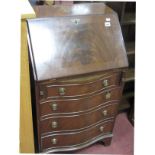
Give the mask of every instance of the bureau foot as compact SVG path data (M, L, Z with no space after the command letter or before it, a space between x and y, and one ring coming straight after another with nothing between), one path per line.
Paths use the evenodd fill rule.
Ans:
M104 145L105 146L109 146L111 144L112 138L113 137L108 137L110 138L106 138L102 140L102 142Z

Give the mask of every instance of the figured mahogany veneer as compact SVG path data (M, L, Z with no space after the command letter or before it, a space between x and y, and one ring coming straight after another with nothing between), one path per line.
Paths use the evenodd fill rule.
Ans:
M30 64L32 71L32 76L34 81L35 95L36 100L33 104L35 105L36 115L37 136L39 152L43 152L48 153L75 150L81 149L90 145L98 141L103 141L105 145L109 145L112 137L112 133L116 115L123 88L122 76L124 67L125 69L128 65L127 58L121 31L117 15L115 12L103 4L80 4L80 5L45 7L39 7L35 9L39 18L30 20L27 21L28 27L28 40L29 48Z
M90 96L82 97L78 98L66 99L59 99L47 100L43 102L40 102L40 116L42 117L46 117L52 115L72 114L76 114L81 112L88 111L95 108L96 107L110 103L113 101L115 101L119 102L120 96L121 98L122 90L122 85L121 87L117 87L111 88L110 89L101 91ZM110 93L111 95L111 97L110 98L106 98L107 93ZM56 105L56 109L53 108L54 105Z
M41 84L40 87L40 91L44 92L43 93L40 98L47 99L60 97L64 97L68 98L73 96L76 97L87 95L91 94L103 89L114 86L118 86L120 83L121 76L120 72L118 72L103 76L102 74L97 78L94 80L89 80L88 76L85 80L85 78L82 78L82 81L74 82L74 79L73 82L69 81L56 81L50 84ZM60 89L64 89L64 93L62 93L61 94Z
M53 134L49 136L49 135L41 137L41 139L42 143L41 143L43 150L48 148L49 149L54 149L64 147L72 147L72 149L77 146L90 140L95 137L100 136L102 136L112 132L114 121L115 120L111 120L109 121L98 123L98 124L81 131L74 132L68 133ZM53 144L52 141L54 139L56 139L56 144Z
M112 103L105 106L102 106L90 111L81 113L80 114L76 114L60 116L54 116L42 119L41 118L40 126L41 134L48 134L49 132L60 131L64 131L79 130L86 127L92 125L90 124L95 124L95 123L105 119L109 117L113 117L115 116L117 112L118 102L114 103ZM53 128L52 125L53 122L55 122L57 123L57 127ZM104 114L104 111L106 111L106 114ZM84 121L81 121L82 120Z
M78 16L80 15L75 16L59 17L41 18L30 20L28 20L29 30L30 35L29 39L32 45L30 50L32 50L33 64L34 77L36 81L40 81L60 78L70 76L74 76L89 73L104 71L126 67L128 65L125 51L125 47L122 43L122 36L120 27L117 15L115 13L111 14L89 15ZM109 27L106 26L107 22L105 21L110 19Z

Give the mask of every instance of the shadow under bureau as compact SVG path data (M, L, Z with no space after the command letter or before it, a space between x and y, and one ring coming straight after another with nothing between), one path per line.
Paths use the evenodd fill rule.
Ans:
M61 11L75 10L81 8L84 10L79 13L63 12L63 16L61 15L56 16L56 13L52 16L33 19L27 21L28 29L28 41L29 47L30 63L32 70L33 83L35 88L35 100L34 104L36 109L37 132L39 152L44 152L48 153L70 151L84 148L98 141L103 141L105 145L109 145L113 135L112 133L119 103L121 98L123 86L122 77L124 68L128 66L127 58L122 35L117 15L114 11L102 4L78 4L71 6L66 6L66 10L64 6L55 7L50 9L58 9Z

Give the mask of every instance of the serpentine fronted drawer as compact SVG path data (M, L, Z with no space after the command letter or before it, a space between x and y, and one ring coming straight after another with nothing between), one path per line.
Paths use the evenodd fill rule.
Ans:
M91 79L90 76L83 78L77 79L75 83L74 80L69 80L65 81L61 80L56 80L53 82L46 83L40 84L40 98L44 100L52 98L65 98L78 97L83 96L90 95L97 92L101 90L107 89L114 86L119 86L121 81L121 73L119 72L115 72L117 73L112 73L108 75L104 76L101 76L101 75L93 80L89 80ZM92 75L91 76L92 78Z
M117 87L106 90L104 90L100 92L90 96L77 98L71 99L58 99L48 100L41 102L40 103L40 116L43 118L56 115L73 114L77 114L82 112L89 111L92 109L93 109L102 105L105 105L114 101L118 101L119 102L122 92L122 86Z
M64 132L76 130L80 130L86 128L86 127L108 118L114 118L117 113L118 102L113 102L115 103L111 103L105 106L102 106L90 111L79 114L76 114L59 116L46 117L48 118L41 119L40 124L40 129L41 135L44 135L56 132Z
M102 122L94 126L92 126L84 130L75 132L67 133L53 134L41 137L41 145L43 149L43 153L45 150L45 153L49 149L54 151L56 149L61 149L62 147L62 150L68 147L68 148L72 148L72 150L76 149L76 147L81 145L85 143L90 143L88 142L93 140L96 136L99 140L99 137L102 137L107 134L112 133L113 126L114 120L108 120L110 121Z

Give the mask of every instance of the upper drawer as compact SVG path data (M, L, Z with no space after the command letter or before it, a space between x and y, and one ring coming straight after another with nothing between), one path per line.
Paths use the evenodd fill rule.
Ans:
M92 96L83 97L75 99L54 99L46 101L40 103L40 113L41 117L47 117L51 115L71 114L76 114L81 113L85 111L85 112L95 108L96 107L98 107L102 105L108 104L109 102L119 100L122 92L122 87L116 87L114 88L102 91L98 93L91 95Z
M90 95L100 90L108 88L114 86L116 86L120 84L120 72L116 72L109 75L104 76L106 75L94 76L92 75L88 77L84 77L80 79L80 78L76 80L74 79L75 80L59 81L59 80L55 82L51 83L45 83L40 85L40 98L43 99L63 97L64 98L74 97L78 97L86 95Z

